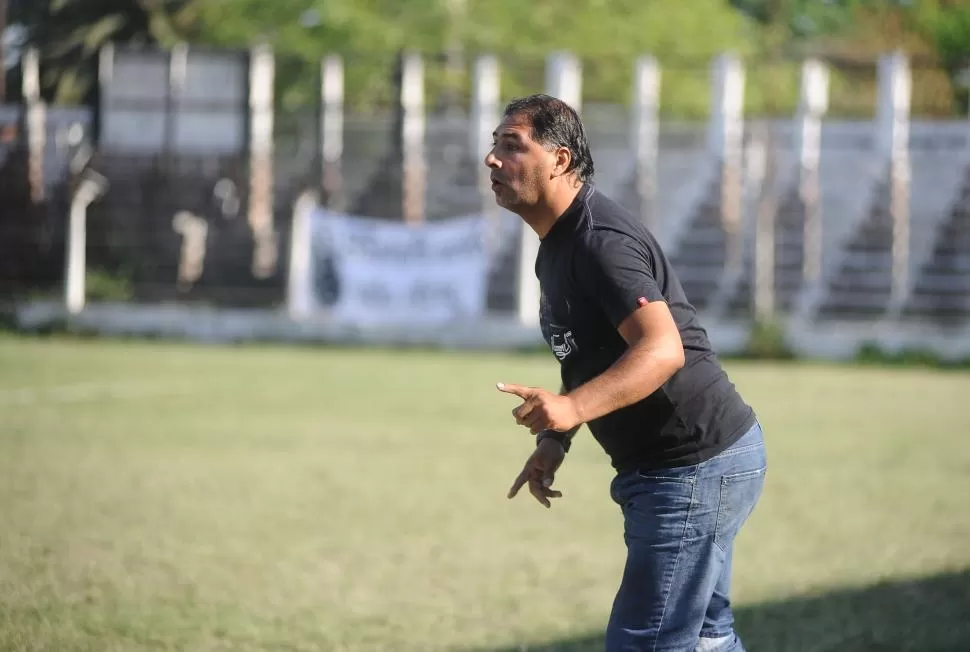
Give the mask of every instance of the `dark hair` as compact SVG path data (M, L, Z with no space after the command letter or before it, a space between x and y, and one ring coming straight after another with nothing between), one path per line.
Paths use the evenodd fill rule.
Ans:
M594 166L584 126L577 112L565 102L557 98L544 94L534 94L529 96L512 100L505 108L504 117L521 116L528 118L531 128L530 138L545 146L568 148L572 154L570 166L567 171L575 171L580 181L587 182L594 177Z

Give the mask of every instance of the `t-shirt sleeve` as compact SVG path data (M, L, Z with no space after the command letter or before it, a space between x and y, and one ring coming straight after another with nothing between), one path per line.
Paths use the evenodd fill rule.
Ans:
M652 272L653 267L647 249L633 238L619 232L591 232L583 238L574 258L574 271L577 282L586 296L601 307L615 328L642 304L644 299L648 302L661 301L665 299Z

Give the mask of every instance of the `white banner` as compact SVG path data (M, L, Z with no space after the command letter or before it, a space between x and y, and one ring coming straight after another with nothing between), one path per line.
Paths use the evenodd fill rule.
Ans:
M319 209L311 213L309 277L310 309L326 308L338 320L356 325L373 325L409 323L433 324L480 316L485 310L487 255L485 244L485 219L481 216L459 217L417 225L331 213Z

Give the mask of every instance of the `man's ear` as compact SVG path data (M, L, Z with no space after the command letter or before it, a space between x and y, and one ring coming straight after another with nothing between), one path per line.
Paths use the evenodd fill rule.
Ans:
M565 147L558 147L555 151L555 165L553 171L554 176L561 176L566 174L570 167L572 160L571 151Z

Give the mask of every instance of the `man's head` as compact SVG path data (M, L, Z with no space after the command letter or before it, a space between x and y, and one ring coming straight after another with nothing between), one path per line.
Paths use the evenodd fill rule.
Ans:
M569 193L573 196L579 185L593 178L594 168L584 127L576 111L563 101L543 94L538 94L511 101L506 107L503 119L493 135L494 141L492 149L486 157L485 163L491 170L492 188L498 204L516 213L530 212L544 204L559 204L562 196Z

